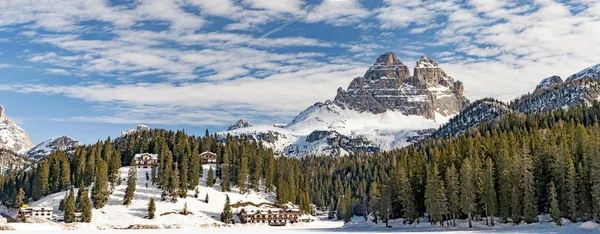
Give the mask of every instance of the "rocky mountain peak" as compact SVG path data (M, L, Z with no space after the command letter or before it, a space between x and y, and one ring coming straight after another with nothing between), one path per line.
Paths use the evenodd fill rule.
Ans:
M594 79L600 79L600 64L598 64L584 69L579 72L572 75L568 77L566 81L581 79L587 78Z
M0 148L5 149L21 154L26 152L26 151L34 146L29 137L26 131L25 131L17 125L5 115L5 111L4 107L0 105Z
M52 153L60 150L65 151L72 150L81 145L83 145L79 141L67 136L60 136L62 137L53 138L39 144L33 148L28 151L26 155L29 159L35 160L39 160L46 157Z
M367 71L364 76L366 80L375 80L380 79L383 77L388 78L403 79L409 77L410 73L408 67L404 64L391 52L386 52L378 57L376 61Z
M248 121L241 119L235 123L229 126L228 130L226 131L229 131L242 128L251 127L252 125Z
M438 63L435 61L423 55L416 63L416 68L436 68L438 67Z
M550 77L549 77L542 80L536 87L535 91L536 91L549 88L550 87L561 84L564 82L560 76L555 75Z
M462 82L456 81L445 73L439 66L437 62L425 56L421 57L416 63L413 76L411 76L407 66L402 63L392 52L386 52L378 57L374 65L369 68L363 77L354 78L346 91L339 87L335 100L336 104L362 112L369 112L377 114L388 111L399 111L406 115L420 115L430 119L435 119L436 112L444 116L452 115L457 113L469 102L464 96L464 86Z

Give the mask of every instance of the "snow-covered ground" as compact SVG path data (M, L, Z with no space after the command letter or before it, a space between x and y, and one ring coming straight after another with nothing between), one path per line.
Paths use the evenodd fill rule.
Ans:
M152 186L150 181L146 180L146 172L150 173L151 169L137 169L137 186L134 199L131 205L123 207L122 202L126 185L126 181L115 187L115 191L110 197L106 206L101 209L93 209L92 223L83 223L67 224L51 222L34 224L28 223L9 223L8 225L22 233L64 233L64 230L74 230L67 233L108 233L102 230L110 230L110 233L142 233L146 234L155 233L239 233L243 232L252 233L321 233L325 232L346 233L377 233L392 232L415 233L432 233L437 232L454 233L600 233L600 225L590 222L573 224L565 220L565 225L560 227L548 222L548 216L540 216L540 223L515 225L498 223L495 227L486 226L484 221L476 221L472 229L467 228L467 223L463 220L457 220L457 227L441 227L437 225L433 226L424 220L420 224L408 225L403 225L401 220L394 220L390 222L391 228L387 228L381 223L375 224L360 217L356 217L350 222L332 221L326 220L322 217L315 217L315 222L294 224L283 227L271 227L264 224L245 224L223 225L219 220L219 215L223 208L226 194L230 197L232 204L240 201L257 203L266 202L274 202L275 198L272 193L252 192L245 194L241 194L236 190L226 193L221 192L218 184L211 188L205 186L209 165L203 165L204 174L199 187L199 198L194 198L193 190L189 192L187 199L180 199L175 203L168 201L160 201L160 190ZM65 191L47 196L42 199L31 204L33 206L52 206L56 210L60 201L64 197ZM151 220L146 218L148 201L153 196L156 201L156 218ZM161 230L114 230L129 227L133 225L156 225ZM186 216L178 214L160 215L170 212L181 212L186 201L191 214ZM126 179L128 167L121 168L122 179ZM1 206L0 212L15 215L14 209L12 212ZM204 202L205 194L209 194L209 203ZM145 187L146 181L150 187Z
M558 234L565 233L600 233L600 224L590 222L570 224L559 227L553 225L547 222L527 225L498 224L494 227L486 226L484 222L474 222L474 228L468 229L464 220L457 221L457 227L447 227L433 226L426 222L412 225L403 225L401 221L395 220L390 222L391 228L385 228L383 224L375 224L369 221L364 222L362 217L356 217L353 221L346 224L338 221L318 221L314 223L281 227L272 227L264 225L232 225L228 227L220 227L192 228L149 230L110 230L110 233L138 234L187 233L294 233L354 233L352 234L373 233L442 233L446 234L465 233L479 234L480 233L554 233ZM48 224L9 224L21 233L25 232L32 233L57 233L62 234L66 232L59 227ZM83 224L79 224L73 227L74 231L69 231L65 233L79 234L88 233L107 233L107 231L99 230L93 225Z
M299 114L287 125L282 128L273 126L254 126L217 133L223 136L229 134L236 136L244 135L249 136L253 139L263 139L263 144L278 153L294 157L300 157L312 154L318 155L322 154L327 155L337 156L335 152L329 152L333 149L328 143L328 137L317 141L311 141L307 140L308 135L315 131L335 131L340 134L352 138L361 138L370 142L370 146L375 146L382 150L389 150L402 147L411 144L406 140L419 135L418 131L428 129L437 129L454 115L445 116L436 112L435 120L426 119L424 116L406 115L398 111L387 111L381 114L375 114L367 112L359 112L337 105L330 101L324 103L317 103ZM338 155L345 155L350 153L341 148Z
M92 224L80 224L76 227L89 226L104 228L120 228L127 227L133 224L141 224L158 225L162 227L195 228L220 225L219 217L225 203L226 195L228 195L232 204L239 202L250 202L257 203L268 202L273 203L275 198L273 193L268 193L252 191L242 195L235 187L232 192L222 193L219 184L210 188L205 186L210 165L203 165L204 174L200 182L198 199L194 197L194 189L190 190L186 199L179 198L177 202L161 201L161 190L152 185L151 181L146 180L146 172L151 173L151 169L137 169L137 185L134 198L131 205L127 206L122 205L126 187L126 179L129 167L121 167L121 176L123 180L121 185L115 187L114 192L110 196L106 206L100 209L92 209ZM52 206L57 211L60 201L65 196L65 192L59 192L45 197L29 205L34 206ZM146 219L148 202L152 196L156 203L155 219ZM177 213L182 211L185 203L187 203L188 211L192 213L186 216L178 214L165 214L171 212ZM35 228L35 225L27 224L14 224L15 228ZM205 203L205 198L208 193L209 203ZM53 225L60 230L60 225ZM148 187L144 186L148 182ZM16 214L13 210L11 214Z

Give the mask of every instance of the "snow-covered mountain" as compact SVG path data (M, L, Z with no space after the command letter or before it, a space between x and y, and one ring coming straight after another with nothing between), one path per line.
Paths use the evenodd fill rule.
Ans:
M553 76L542 80L536 87L534 92L526 94L512 101L508 104L492 99L485 99L475 102L465 109L448 123L432 135L435 137L446 137L455 136L476 126L480 123L498 118L507 113L513 112L526 114L541 111L549 111L583 105L590 105L595 101L600 100L600 64L585 69L570 76L564 81L558 76Z
M71 137L65 136L60 136L62 137L53 138L41 143L29 150L26 154L27 158L38 161L43 158L54 152L59 150L66 151L71 150L83 144Z
M242 119L241 119L235 123L231 125L230 126L227 131L229 131L242 128L250 127L252 126L250 122Z
M300 157L312 154L338 156L358 151L363 152L376 152L401 147L422 138L432 132L461 110L469 102L464 96L464 88L462 83L447 75L435 61L424 56L416 63L411 76L409 69L393 53L389 52L379 56L373 66L368 69L364 76L354 78L346 90L338 88L334 101L318 102L300 113L290 123L283 127L265 126L256 126L241 128L219 133L223 140L228 133L237 137L243 136L261 141L282 155Z
M131 129L124 131L121 133L121 137L138 132L142 132L145 131L147 132L151 130L151 128L145 125L141 124L140 124L135 128L137 129Z
M0 148L8 150L15 152L19 154L24 154L28 150L34 146L29 137L26 131L25 131L17 125L5 115L5 111L4 107L0 104Z
M492 99L482 99L472 103L442 127L431 136L443 138L455 136L466 131L480 123L496 119L512 111L508 105L500 101Z

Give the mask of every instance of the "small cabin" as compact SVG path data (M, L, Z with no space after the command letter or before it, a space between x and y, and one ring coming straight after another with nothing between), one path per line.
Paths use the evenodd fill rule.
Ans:
M23 205L19 210L17 217L20 221L27 222L30 217L37 217L47 219L52 219L54 215L53 212L53 208L51 207L30 207L27 205Z
M214 153L207 151L200 154L199 154L202 164L216 164L217 162L217 155Z
M158 163L158 154L143 153L141 154L136 154L134 157L136 162L136 166L139 168L150 168Z

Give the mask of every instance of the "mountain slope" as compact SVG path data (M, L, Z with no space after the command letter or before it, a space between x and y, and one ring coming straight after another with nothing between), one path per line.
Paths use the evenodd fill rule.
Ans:
M568 108L583 105L590 105L595 101L600 100L600 64L585 69L570 76L563 82L559 76L554 76L544 79L537 85L535 90L516 99L507 104L497 101L490 103L490 99L483 99L464 109L458 116L442 127L432 136L437 137L446 137L455 136L466 131L482 122L490 121L507 113L515 112L524 114L549 111Z
M0 104L0 148L9 150L20 154L24 154L28 150L34 146L29 137L27 133L6 116L4 107Z
M376 152L401 147L421 138L432 132L461 110L469 102L464 96L464 88L462 83L447 75L435 61L423 56L416 64L411 75L409 69L393 53L389 52L379 56L373 66L370 67L364 75L353 79L346 90L339 87L334 101L318 102L304 110L285 126L281 128L270 126L256 126L241 128L219 133L224 140L227 133L236 137L243 136L260 141L280 154L295 157L300 157L313 154L320 155L339 156L358 151L365 152Z
M74 139L67 136L60 136L62 137L53 138L39 144L28 151L27 150L26 156L30 159L38 161L43 158L56 151L60 150L64 151L76 148L78 146L82 145L80 142Z

